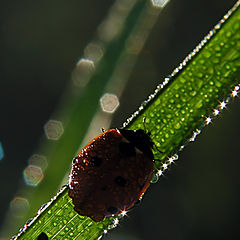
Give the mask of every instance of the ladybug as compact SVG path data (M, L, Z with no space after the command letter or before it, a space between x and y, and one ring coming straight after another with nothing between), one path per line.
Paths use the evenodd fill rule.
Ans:
M106 217L117 215L130 209L142 197L149 185L152 178L154 166L154 159L152 151L153 145L150 135L141 129L136 130L116 129L107 130L98 136L86 145L73 160L71 172L69 178L69 189L68 194L72 201L74 206L74 210L81 215L89 217L96 222L102 221Z

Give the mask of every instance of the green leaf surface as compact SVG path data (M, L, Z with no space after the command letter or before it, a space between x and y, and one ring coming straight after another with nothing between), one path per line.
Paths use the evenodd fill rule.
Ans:
M67 196L67 187L63 187L63 189L48 203L42 207L39 211L37 216L33 220L32 218L33 224L31 228L31 223L29 220L29 230L18 239L37 239L41 236L46 234L50 239L95 239L103 234L105 229L107 225L112 222L111 218L106 219L100 223L94 223L91 219L83 217L77 214L73 211L73 207L71 199ZM89 233L92 233L90 238Z
M197 47L170 76L161 83L156 90L132 117L127 120L124 126L130 129L134 129L145 128L151 132L151 136L157 147L163 154L154 149L155 158L157 158L161 161L156 161L156 169L161 170L166 168L171 162L171 156L177 152L191 137L196 135L202 127L206 125L230 100L232 90L239 84L240 76L240 13L239 4L239 0L233 8ZM71 201L67 194L67 188L64 188L40 213L32 222L21 229L17 239L36 239L43 231L51 239L98 239L103 233L117 224L118 218L108 218L99 223L95 223L88 218L80 216L73 210ZM234 91L238 91L238 86Z
M239 1L235 6L215 27L183 62L173 73L160 84L153 95L150 95L149 99L123 125L131 129L145 128L151 133L151 137L157 147L164 153L155 150L155 157L163 163L167 161L170 156L176 153L179 149L184 144L209 121L208 117L212 118L217 113L213 110L220 110L224 107L221 104L222 100L228 102L231 91L239 83L240 77L240 10L239 8L228 18L232 11L239 6ZM145 117L145 124L142 122ZM156 165L161 165L158 161Z

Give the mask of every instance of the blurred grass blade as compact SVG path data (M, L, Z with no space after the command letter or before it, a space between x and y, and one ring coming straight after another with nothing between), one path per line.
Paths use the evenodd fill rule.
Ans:
M171 163L170 159L175 160L170 156L177 152L189 139L192 135L195 136L200 130L196 131L209 123L212 117L218 114L225 106L229 102L230 98L236 96L239 90L240 70L240 1L238 1L234 7L224 17L220 22L209 34L172 74L171 76L164 81L132 117L128 119L124 126L133 129L144 128L143 117L147 118L145 124L148 131L151 131L151 135L157 146L163 153L156 152L155 155L164 165L156 163L159 170L166 167ZM99 223L92 222L89 218L82 217L73 211L71 201L68 197L67 192L67 188L64 188L59 195L52 200L39 214L32 222L21 229L17 239L36 239L41 233L45 234L51 239L94 239L98 239L105 232L118 224L118 218L113 219L109 218Z
M72 76L72 80L68 89L63 97L62 102L53 117L50 126L45 124L45 131L50 130L49 136L56 133L57 129L52 128L54 124L60 126L62 135L57 141L49 140L43 140L40 152L48 161L48 167L44 173L44 177L41 183L35 189L30 189L25 186L18 191L24 193L30 204L30 209L24 220L34 215L41 204L47 201L56 191L59 187L63 177L68 169L70 168L71 160L78 150L94 115L99 107L99 100L106 90L112 89L119 98L128 75L158 16L161 8L154 8L148 0L143 0L137 1L133 0L125 1L118 0L114 4L105 20L100 25L95 40L88 44L84 51L84 55L77 64ZM22 225L9 212L9 216L3 228L3 235L5 235Z

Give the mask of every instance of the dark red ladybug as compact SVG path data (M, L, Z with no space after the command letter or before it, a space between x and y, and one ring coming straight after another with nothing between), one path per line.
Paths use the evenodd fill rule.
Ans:
M89 217L97 222L102 220L106 217L114 216L130 209L142 196L148 187L152 178L154 166L153 155L152 151L153 143L149 135L142 129L137 130L111 129L104 132L85 146L77 156L73 159L72 168L69 178L69 190L68 195L72 199L74 206L74 210L81 215Z

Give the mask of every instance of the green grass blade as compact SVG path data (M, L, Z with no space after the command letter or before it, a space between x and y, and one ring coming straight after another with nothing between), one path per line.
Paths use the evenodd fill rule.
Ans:
M236 93L239 89L238 85L240 78L240 10L238 1L231 11L230 11L191 54L185 60L173 73L170 78L167 78L157 89L132 117L128 119L124 126L131 129L144 128L143 118L146 118L145 125L148 131L150 131L153 140L157 146L163 153L155 151L155 155L161 162L156 162L156 168L160 169L165 168L163 163L169 164L169 158L183 146L196 131L196 129L200 129L209 122L209 117L213 117L224 107L224 103L228 103L231 91L235 88ZM21 229L17 239L34 239L43 232L51 239L98 239L104 231L113 227L117 223L117 219L106 219L102 222L98 223L93 222L87 218L80 216L73 211L71 202L67 195L67 189L64 189L30 224ZM232 91L232 97L235 95Z
M174 154L195 134L215 116L224 106L230 99L231 90L239 83L240 77L240 17L239 0L236 4L194 50L170 76L166 78L144 104L124 123L124 127L131 129L145 128L151 132L151 136L156 145L163 153L155 150L155 157L163 163L167 161L170 156ZM156 162L157 167L162 163ZM145 123L142 122L145 117ZM232 14L235 9L236 11Z
M111 218L106 219L100 223L96 223L92 221L88 218L83 217L75 213L72 209L73 207L71 199L67 196L67 187L63 187L63 188L50 202L45 205L39 210L38 214L35 218L28 222L28 226L29 230L23 235L18 239L37 239L44 235L49 237L49 239L95 239L103 234L106 227L112 222ZM91 235L88 234L91 233Z

